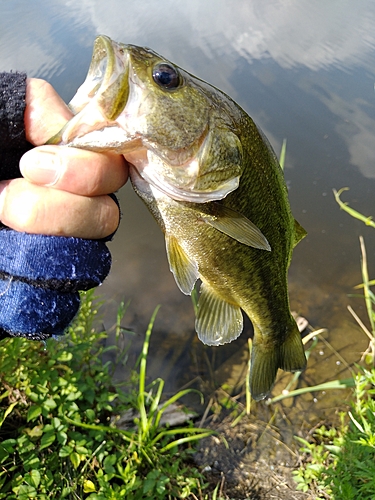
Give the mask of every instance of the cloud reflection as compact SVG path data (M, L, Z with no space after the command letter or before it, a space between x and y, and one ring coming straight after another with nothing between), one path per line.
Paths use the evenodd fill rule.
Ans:
M176 44L181 47L181 40L189 46L202 48L210 58L225 54L238 54L250 61L255 59L272 58L283 67L289 68L298 65L302 65L314 70L334 65L342 67L367 63L367 54L375 48L375 3L371 0L363 0L359 2L345 2L344 6L342 0L312 2L308 0L276 0L265 2L251 1L233 2L192 0L188 3L181 0L162 0L156 4L150 0L128 0L125 5L121 0L83 0L75 5L76 13L81 12L82 19L92 23L95 29L125 42L132 40L143 41L158 40L161 46L170 46L171 51ZM73 5L72 0L68 0L67 5Z
M2 43L0 58L3 67L16 66L29 71L54 66L54 62L62 56L60 44L53 32L53 25L64 23L64 30L75 28L77 41L86 45L88 32L104 33L120 41L151 45L167 55L184 52L184 47L199 48L210 58L226 55L242 56L251 62L258 59L271 58L283 67L289 68L299 65L316 70L334 65L347 68L351 65L367 64L369 52L373 51L375 46L375 3L371 0L364 0L360 2L324 1L299 0L245 1L234 3L222 0L192 0L188 3L181 0L161 0L156 3L152 0L105 0L80 0L59 0L52 2L37 1L31 2L12 2L13 6L2 7L2 36L8 40L7 49ZM13 51L8 49L18 45L19 35L14 19L22 8L22 50Z

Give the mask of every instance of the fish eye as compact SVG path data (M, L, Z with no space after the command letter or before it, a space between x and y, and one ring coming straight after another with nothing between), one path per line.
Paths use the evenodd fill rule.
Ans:
M158 63L153 69L152 76L155 82L161 87L168 90L173 90L179 87L181 83L181 79L180 75L178 71L175 67L170 64L164 63Z

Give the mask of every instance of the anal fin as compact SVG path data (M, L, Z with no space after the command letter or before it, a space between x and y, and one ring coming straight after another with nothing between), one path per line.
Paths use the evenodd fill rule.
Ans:
M186 295L190 295L197 279L198 279L199 275L198 267L197 263L190 258L179 244L177 239L173 235L166 234L165 236L167 256L170 269L174 276L176 282L181 291Z
M201 294L199 298L197 316L195 326L199 339L205 344L213 346L221 345L235 340L241 333L243 329L243 318L241 310L239 306L230 303L220 298L208 284L202 283L200 290Z

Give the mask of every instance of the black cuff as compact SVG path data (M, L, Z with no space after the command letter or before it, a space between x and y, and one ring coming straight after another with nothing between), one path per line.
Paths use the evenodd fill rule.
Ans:
M26 74L22 73L0 73L0 180L4 180L14 178L21 177L19 169L19 161L22 155L33 147L26 139L24 123L24 113L26 105Z

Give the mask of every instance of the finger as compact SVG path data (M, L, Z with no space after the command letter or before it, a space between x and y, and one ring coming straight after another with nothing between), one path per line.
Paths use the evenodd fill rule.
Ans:
M24 179L15 179L10 181L0 182L0 219L2 223L18 231L39 234L62 236L71 236L89 239L100 239L112 234L117 228L119 221L119 210L115 202L108 196L86 197L33 184Z
M32 78L27 79L26 94L26 106L24 116L26 135L27 140L34 145L42 145L51 137L61 130L65 123L72 118L73 114L65 103L50 84L44 80Z
M51 187L84 196L94 196L106 194L116 191L124 185L128 176L128 167L122 155L97 153L74 148L58 146L41 146L29 151L21 158L20 165L21 173L25 178L34 183Z

